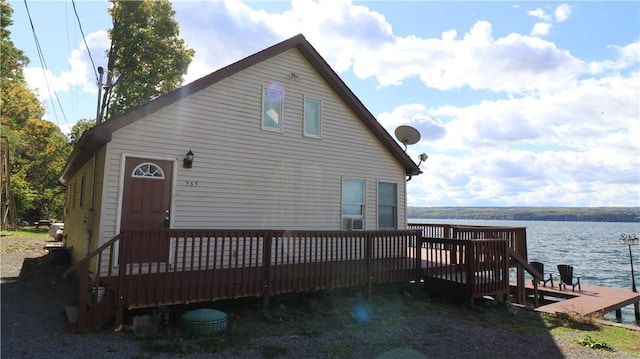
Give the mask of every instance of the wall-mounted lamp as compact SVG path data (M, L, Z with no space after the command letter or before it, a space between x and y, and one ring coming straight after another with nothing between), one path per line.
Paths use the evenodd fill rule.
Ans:
M428 159L428 155L425 153L423 153L419 155L419 159L420 161L418 165L418 167L424 162Z
M419 168L421 164L427 160L429 156L425 153L423 153L419 155L419 159L418 168ZM408 182L412 179L412 175L408 175L408 177L406 181ZM419 170L418 174L421 174L422 172L423 171Z
M192 168L193 161L194 157L194 154L191 149L190 149L183 160L183 167L186 168Z

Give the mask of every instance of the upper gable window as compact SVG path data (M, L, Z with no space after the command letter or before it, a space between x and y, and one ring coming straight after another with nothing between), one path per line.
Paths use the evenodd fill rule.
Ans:
M137 166L133 171L131 177L142 177L149 178L164 179L165 177L163 172L161 168L156 165L152 163L146 162L148 163L143 163Z
M262 106L262 129L265 130L277 131L282 132L282 112L284 95L284 91L281 89L270 87L263 87Z
M304 136L312 137L321 138L321 118L322 102L318 100L308 98L304 98Z

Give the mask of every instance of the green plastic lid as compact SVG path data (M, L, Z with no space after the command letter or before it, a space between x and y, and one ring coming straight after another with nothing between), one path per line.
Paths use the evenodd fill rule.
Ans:
M213 322L226 319L227 316L226 313L213 309L202 308L204 309L199 309L188 312L184 314L182 318L185 320L195 322Z

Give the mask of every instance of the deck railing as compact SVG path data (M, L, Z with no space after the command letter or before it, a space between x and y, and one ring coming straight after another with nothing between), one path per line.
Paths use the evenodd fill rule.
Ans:
M407 282L417 279L416 259L408 256L408 248L416 247L419 237L419 230L369 231L253 231L231 230L165 230L155 232L143 231L124 231L68 270L67 274L78 270L81 283L79 303L88 303L88 307L78 306L78 328L82 331L90 331L103 324L108 315L115 315L117 328L122 322L123 308L146 307L182 303L262 296L266 308L270 296L278 294L364 286L371 290L372 285L380 283ZM98 292L105 292L104 297L98 297ZM94 291L86 288L101 288Z
M77 327L79 331L95 331L115 317L116 328L122 323L124 309L247 297L263 297L265 309L271 296L279 294L366 286L370 292L373 285L383 283L399 283L429 279L431 289L441 290L443 294L452 291L471 299L486 295L503 296L509 287L510 248L524 253L525 257L518 255L521 263L526 256L526 232L524 228L457 226L453 225L411 224L409 230L374 231L197 230L124 231L72 266L65 274L78 272L80 281Z
M420 255L425 280L429 289L438 292L443 295L468 299L472 301L476 298L491 295L495 296L499 300L505 300L509 290L509 272L508 239L454 239L428 238L422 237Z
M526 227L485 226L467 225L433 224L412 223L408 223L408 229L421 229L421 236L428 238L469 239L507 239L509 247L516 253L523 258L528 258L527 253ZM512 266L518 265L512 259L508 265Z

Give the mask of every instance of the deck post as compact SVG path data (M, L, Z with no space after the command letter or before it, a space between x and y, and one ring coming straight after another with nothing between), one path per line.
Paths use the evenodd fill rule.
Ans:
M416 235L414 244L415 252L414 252L416 260L415 264L416 272L416 277L415 282L418 287L419 285L423 275L422 270L422 260L421 256L422 256L423 237L419 235Z
M365 247L366 259L367 281L367 285L368 301L371 302L372 298L372 280L373 282L372 273L372 267L373 247L372 243L373 239L373 234L368 232L365 236Z
M273 232L266 232L263 237L263 261L262 259L263 267L263 315L267 314L269 306L270 280L270 274L272 253L271 253L273 238Z

